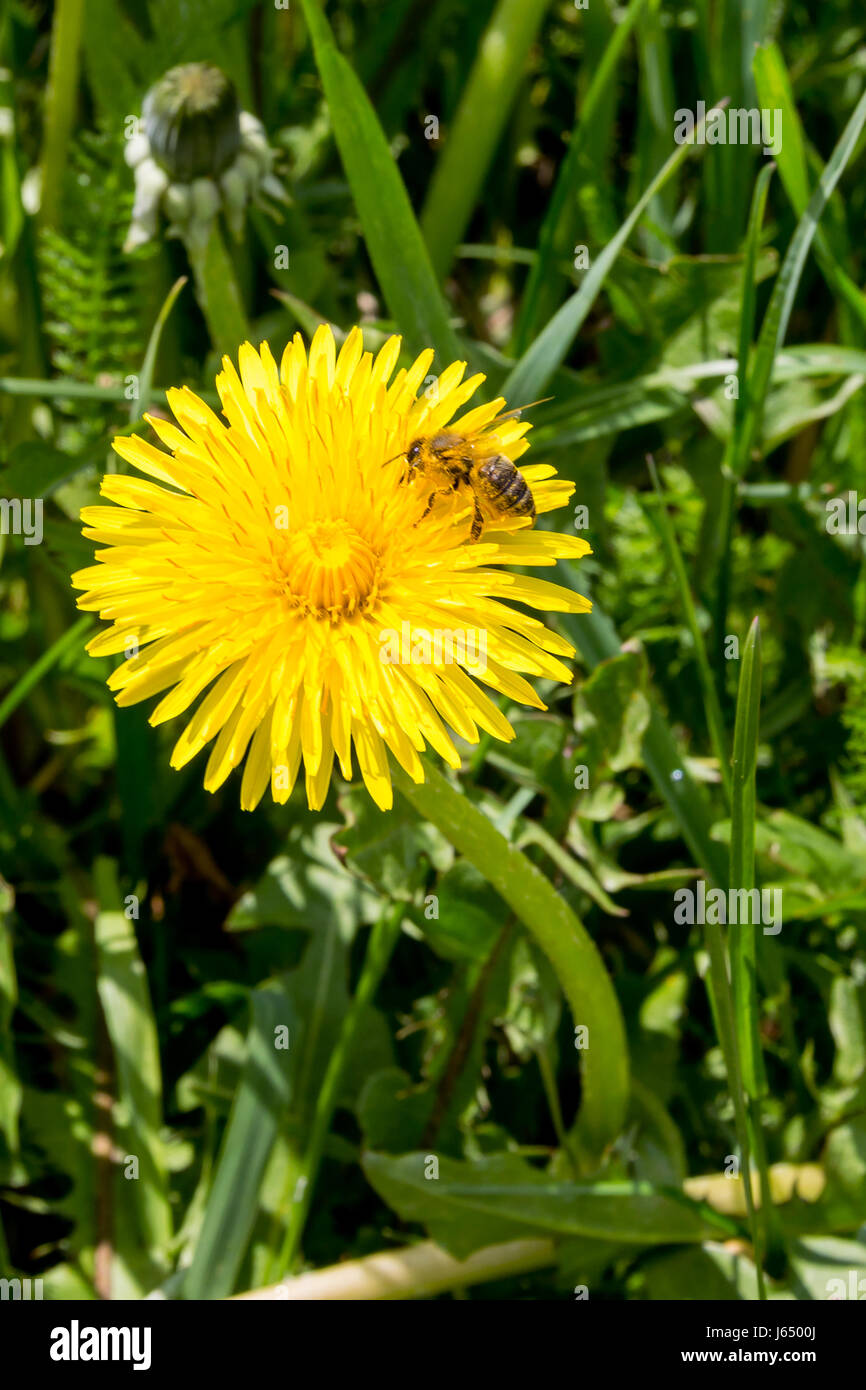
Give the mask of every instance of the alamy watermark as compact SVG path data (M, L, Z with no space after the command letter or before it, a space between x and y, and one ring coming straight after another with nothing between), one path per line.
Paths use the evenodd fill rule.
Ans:
M487 633L485 629L473 628L461 629L428 629L413 626L405 619L399 629L385 628L379 634L379 655L382 664L405 665L447 665L458 664L470 671L484 672L487 668Z
M41 1277L32 1278L28 1277L3 1278L0 1281L0 1301L26 1301L43 1299L43 1281Z
M81 1326L77 1319L72 1319L69 1326L60 1325L52 1329L49 1356L54 1361L116 1361L131 1362L133 1371L148 1370L151 1365L151 1345L152 1331L151 1327L109 1326Z
M861 499L855 491L849 490L845 496L828 499L825 504L826 515L825 520L825 528L828 534L839 535L866 535L866 498Z
M25 545L40 545L43 538L43 499L0 498L0 533L4 536L10 534L23 535Z
M699 100L695 109L679 108L674 113L674 138L676 143L749 145L761 146L765 155L778 156L782 148L782 127L783 113L781 109L733 108L725 109L713 108L707 113L706 101Z
M778 935L782 926L782 889L776 889L708 889L705 880L699 878L696 889L682 888L674 893L674 921L678 924L718 924L763 925L763 935Z

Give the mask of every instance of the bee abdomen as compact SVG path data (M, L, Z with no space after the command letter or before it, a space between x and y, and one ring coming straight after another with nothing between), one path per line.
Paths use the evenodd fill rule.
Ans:
M535 506L531 491L524 478L512 461L501 455L497 455L484 461L478 470L479 478L483 481L485 490L492 497L496 498L498 510L502 512L512 512L517 515L535 517Z

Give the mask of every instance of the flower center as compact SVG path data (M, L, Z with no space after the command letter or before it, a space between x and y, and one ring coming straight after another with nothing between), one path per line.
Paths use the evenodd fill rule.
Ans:
M377 596L380 572L379 557L363 537L345 520L313 522L308 528L288 535L279 563L284 579L285 592L293 606L308 616L336 620L364 610Z

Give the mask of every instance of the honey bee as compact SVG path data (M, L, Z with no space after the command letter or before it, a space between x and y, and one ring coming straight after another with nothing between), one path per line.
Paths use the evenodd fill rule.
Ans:
M534 524L536 511L532 493L521 473L510 459L497 451L496 435L462 434L444 431L434 435L418 437L410 443L405 453L407 465L404 482L412 482L419 476L434 486L418 524L430 513L437 497L468 489L472 495L474 511L470 535L471 543L478 540L486 522L515 517L528 517ZM519 415L526 406L517 408L497 417L494 424Z

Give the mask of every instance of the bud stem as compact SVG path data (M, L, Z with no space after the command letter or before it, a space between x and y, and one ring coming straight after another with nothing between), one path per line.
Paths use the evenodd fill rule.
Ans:
M219 227L215 221L206 246L202 248L185 239L185 245L195 281L196 295L206 321L213 346L221 354L235 354L239 345L250 339L250 331L233 265L224 243Z

